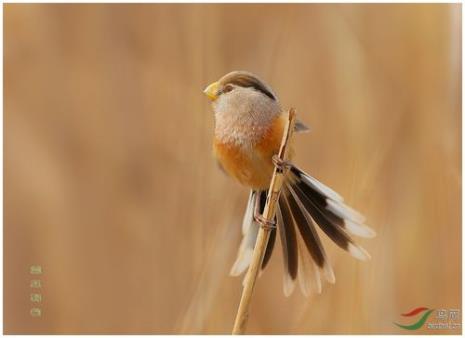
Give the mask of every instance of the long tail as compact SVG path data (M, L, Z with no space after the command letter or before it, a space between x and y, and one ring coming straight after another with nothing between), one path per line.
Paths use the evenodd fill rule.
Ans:
M321 293L321 284L320 270L328 282L335 283L334 273L325 252L314 224L316 223L319 227L333 242L359 260L366 260L370 258L369 254L352 240L351 235L370 238L375 236L375 232L364 224L365 219L361 214L344 204L342 197L331 189L296 167L292 165L285 184L282 189L277 210L276 217L283 253L284 271L284 293L287 297L294 290L296 280L299 280L300 287L304 295L308 296L312 291ZM258 231L259 225L253 220L254 210L262 212L266 198L266 191L252 191L249 200L243 223L243 238L235 264L231 270L231 275L241 275L249 266ZM262 266L262 270L269 261L275 243L276 231L272 230Z

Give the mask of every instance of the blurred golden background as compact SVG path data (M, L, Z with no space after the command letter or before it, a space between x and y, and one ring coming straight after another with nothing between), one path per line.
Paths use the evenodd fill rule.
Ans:
M461 4L363 5L200 4L74 5L6 4L4 10L4 333L230 333L241 292L241 279L227 276L240 241L240 226L248 192L221 173L211 155L213 115L202 90L209 83L232 70L247 70L258 74L276 90L284 107L295 106L301 119L312 127L311 133L296 136L296 163L346 197L348 203L362 212L379 235L372 240L358 241L373 255L370 262L358 262L326 240L328 253L336 274L336 285L324 285L323 293L305 300L298 289L290 298L283 297L281 249L276 248L269 267L260 278L254 295L248 333L410 333L397 328L392 322L410 323L399 315L419 306L460 310L461 304ZM31 317L30 265L42 267L42 318ZM418 332L434 333L424 328Z

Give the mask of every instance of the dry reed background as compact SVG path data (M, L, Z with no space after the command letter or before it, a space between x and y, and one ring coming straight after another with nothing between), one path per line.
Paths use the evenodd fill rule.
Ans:
M4 5L4 240L4 331L10 333L230 333L241 290L241 281L227 275L236 253L247 192L221 174L211 156L212 113L201 91L205 85L232 69L244 69L257 73L273 86L285 106L294 105L303 120L312 126L312 133L296 137L297 163L344 195L351 205L365 213L379 237L360 241L374 257L370 263L359 263L331 244L328 250L336 272L336 285L326 285L322 294L306 300L297 291L288 300L282 293L280 247L276 250L269 267L258 283L249 324L250 333L401 333L391 322L402 321L399 314L418 306L437 308L461 308L461 97L461 5L230 5L68 5L10 4ZM43 318L30 318L29 265L40 264L43 268Z

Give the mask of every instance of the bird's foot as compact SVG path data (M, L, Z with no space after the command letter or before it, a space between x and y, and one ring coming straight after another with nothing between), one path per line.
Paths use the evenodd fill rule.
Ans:
M272 160L272 161L276 168L277 168L281 171L283 171L290 168L292 165L293 164L289 161L284 160L282 159L277 155L273 155Z
M260 214L255 214L254 216L254 220L258 223L259 223L261 227L265 229L270 230L276 229L276 222L273 220L269 220L264 217Z

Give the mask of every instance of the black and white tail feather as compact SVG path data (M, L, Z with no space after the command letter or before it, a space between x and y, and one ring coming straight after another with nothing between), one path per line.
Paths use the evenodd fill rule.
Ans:
M292 165L281 191L276 215L277 229L272 229L261 269L263 270L269 261L278 231L283 252L284 272L283 286L285 295L288 296L293 292L297 279L303 295L308 296L312 293L321 293L322 287L321 274L330 283L335 283L335 276L319 237L315 224L335 243L354 257L360 260L367 260L371 257L365 250L354 242L350 235L368 238L375 237L375 233L372 229L364 224L365 218L361 214L344 204L342 197L331 189L296 167ZM254 247L260 225L254 219L254 214L263 212L267 191L251 191L243 221L242 228L243 237L236 260L230 272L231 276L238 276L247 270L251 261Z

